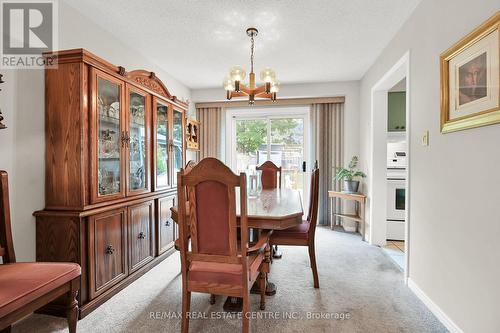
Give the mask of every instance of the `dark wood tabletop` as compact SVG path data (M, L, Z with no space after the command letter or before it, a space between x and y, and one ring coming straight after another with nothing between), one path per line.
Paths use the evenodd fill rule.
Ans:
M248 227L252 228L261 229L283 230L300 224L302 221L303 210L301 198L299 191L288 189L275 189L271 190L263 190L257 198L248 198L247 206L248 222ZM171 208L172 214L172 218L176 223L178 220L177 206ZM236 198L237 216L239 217L240 203L239 192L236 192ZM185 213L189 215L189 208L188 206Z

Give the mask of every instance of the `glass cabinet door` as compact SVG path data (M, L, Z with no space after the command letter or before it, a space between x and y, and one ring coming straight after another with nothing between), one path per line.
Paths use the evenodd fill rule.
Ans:
M154 107L155 117L155 142L156 146L155 167L155 189L168 187L170 185L169 174L169 114L168 106L157 100Z
M173 181L173 184L177 184L177 174L183 167L184 162L183 159L183 144L184 146L183 137L184 126L183 117L183 112L173 109L173 122L172 145Z
M92 195L93 201L100 201L123 196L122 170L121 129L122 90L123 86L120 82L111 77L108 77L103 74L97 73L96 77L95 96L95 103L96 110L94 114L96 119L96 132L93 132L93 142L97 141L96 147L92 142L94 151L98 150L92 155L96 156L97 164L93 169L97 174L97 189L94 189Z
M129 89L128 92L128 131L126 136L128 155L128 192L142 193L149 191L149 183L148 179L149 175L148 150L148 124L149 96L148 94Z

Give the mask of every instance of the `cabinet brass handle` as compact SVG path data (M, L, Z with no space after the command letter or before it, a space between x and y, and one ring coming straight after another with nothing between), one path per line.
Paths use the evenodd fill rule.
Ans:
M114 254L115 250L112 245L108 245L106 248L105 252L107 253L105 254Z
M146 238L146 234L144 232L140 232L138 236L139 239L145 239Z

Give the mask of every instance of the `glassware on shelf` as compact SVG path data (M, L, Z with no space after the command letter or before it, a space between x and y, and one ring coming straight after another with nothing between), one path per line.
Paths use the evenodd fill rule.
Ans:
M100 159L111 159L115 158L115 159L119 158L119 147L116 143L118 139L118 133L114 130L109 128L107 129L101 129L99 140Z
M168 118L168 107L159 103L158 102L156 109L157 118L156 119L156 187L163 187L168 186Z
M97 137L98 143L98 195L102 196L105 195L115 194L120 192L121 165L120 158L120 148L121 144L120 139L120 85L99 77L97 84L98 91L97 95L98 103L98 114L99 112Z
M116 179L116 174L117 174L116 170L109 170L105 168L101 168L98 172L99 192L100 195L107 195L117 193L120 191L120 183L119 179Z
M146 177L146 129L145 109L146 99L144 96L135 92L130 92L130 104L129 108L130 130L129 157L129 170L130 168L129 181L131 190L139 190L147 188Z
M179 111L173 110L173 138L172 142L173 146L173 169L174 175L173 180L175 185L177 181L177 174L183 166L183 152L182 154L183 146L183 113Z

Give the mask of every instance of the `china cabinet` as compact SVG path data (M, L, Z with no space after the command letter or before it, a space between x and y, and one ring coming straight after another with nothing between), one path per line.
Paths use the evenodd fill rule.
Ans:
M86 315L173 252L173 244L176 232L170 211L176 200L176 173L185 164L185 117L188 105L170 94L163 82L152 72L141 70L128 71L124 68L112 64L83 49L53 52L44 56L56 58L58 67L45 69L46 103L45 107L46 167L45 209L34 213L36 217L36 255L38 261L72 261L82 265L81 291L78 296L81 318ZM41 310L53 314L64 314L64 305L56 301Z

